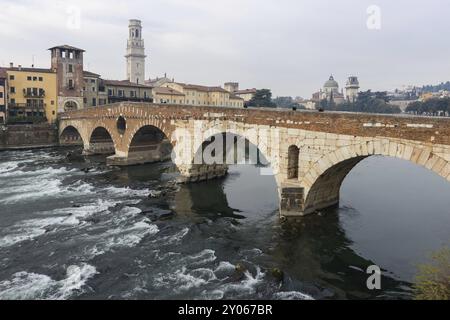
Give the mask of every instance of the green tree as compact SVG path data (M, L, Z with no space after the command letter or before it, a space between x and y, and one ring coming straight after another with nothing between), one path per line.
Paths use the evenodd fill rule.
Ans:
M388 103L389 100L386 92L373 92L369 91L361 92L358 95L358 99L353 103L348 101L337 105L332 98L329 102L327 99L321 100L319 107L324 110L335 111L357 112L368 113L387 113L385 114L401 113L401 109L397 106L392 105Z
M253 98L249 101L248 106L257 107L266 107L275 108L276 104L272 101L272 94L270 89L260 89L262 90L257 90Z
M415 291L415 299L420 300L450 300L450 248L445 248L432 255L432 262L428 264L419 267L419 272L416 278L416 283L414 287Z

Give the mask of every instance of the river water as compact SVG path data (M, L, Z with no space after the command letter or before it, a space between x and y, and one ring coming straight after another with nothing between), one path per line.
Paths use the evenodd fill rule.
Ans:
M234 166L226 178L193 185L175 185L176 176L170 162L122 168L107 168L102 157L92 157L75 161L66 160L67 149L0 152L0 299L375 299L410 299L412 283L419 263L426 262L430 253L450 243L450 183L425 169L401 160L378 157L366 159L353 170L343 184L340 206L300 220L280 221L278 217L278 199L274 177L260 175L260 168L252 166ZM382 290L368 291L366 268L375 263L383 269ZM274 267L285 273L282 282L273 272Z

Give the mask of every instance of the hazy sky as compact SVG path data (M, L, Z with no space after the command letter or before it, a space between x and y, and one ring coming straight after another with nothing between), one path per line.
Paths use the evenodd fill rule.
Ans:
M432 84L450 80L450 1L446 0L307 0L142 0L133 1L87 0L75 1L41 0L0 0L0 65L6 66L10 62L30 67L33 55L37 67L48 67L50 63L48 48L56 45L67 44L85 49L85 68L109 79L125 79L125 52L128 33L128 19L142 19L147 56L147 78L166 74L178 81L210 85L220 85L227 81L239 81L242 87L271 88L274 94L310 97L312 92L318 90L332 73L342 87L348 75L358 75L363 89L386 90L410 84ZM366 12L373 4L380 8L381 20L377 20L378 14ZM81 12L79 26L77 22L77 10Z

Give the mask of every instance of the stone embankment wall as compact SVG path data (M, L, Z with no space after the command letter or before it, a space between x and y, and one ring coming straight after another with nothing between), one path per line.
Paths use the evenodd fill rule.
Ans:
M55 125L43 124L38 124L30 125L18 125L0 126L0 150L33 148L59 146L58 135L58 130Z

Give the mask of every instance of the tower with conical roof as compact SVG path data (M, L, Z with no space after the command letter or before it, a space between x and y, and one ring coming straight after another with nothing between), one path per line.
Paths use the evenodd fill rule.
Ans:
M127 79L131 82L138 84L144 84L145 80L145 57L146 59L144 41L142 38L142 25L140 20L133 19L129 21L129 37L127 45L127 52L126 56L127 64Z

